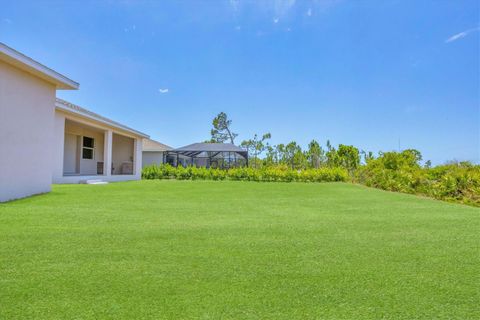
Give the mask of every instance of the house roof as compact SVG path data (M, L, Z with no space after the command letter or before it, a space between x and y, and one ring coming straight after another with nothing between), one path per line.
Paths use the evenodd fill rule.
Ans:
M166 151L173 150L173 148L169 146L154 140L150 139L143 139L142 151L151 152L161 152Z
M121 129L130 133L140 136L144 138L148 138L150 137L146 134L136 130L112 120L79 106L64 100L57 98L55 104L56 108L61 110L79 115L86 118L108 125L112 127Z
M59 73L53 70L25 55L15 50L0 42L0 60L10 64L20 69L38 77L48 82L55 84L57 89L65 89L70 90L79 88L79 83L78 83Z
M246 153L246 150L233 144L229 143L196 143L172 150L178 152L229 152Z

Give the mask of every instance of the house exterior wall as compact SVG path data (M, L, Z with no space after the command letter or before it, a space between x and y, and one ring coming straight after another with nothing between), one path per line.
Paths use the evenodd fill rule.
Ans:
M142 167L144 167L155 164L155 165L159 165L164 163L164 152L156 151L143 151L142 156Z
M52 172L53 182L58 178L63 176L64 151L65 125L65 115L56 111L55 110L54 121L53 155L52 166L53 164Z
M52 163L55 102L56 88L55 86L28 73L18 69L0 60L0 148L1 152L0 161L0 202L28 196L35 194L51 191L52 173Z

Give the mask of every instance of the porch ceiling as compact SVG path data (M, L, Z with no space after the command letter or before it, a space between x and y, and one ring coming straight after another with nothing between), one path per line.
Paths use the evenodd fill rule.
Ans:
M78 128L88 129L88 130L100 133L102 133L106 131L99 128L75 121L70 119L66 119L65 122L65 127Z

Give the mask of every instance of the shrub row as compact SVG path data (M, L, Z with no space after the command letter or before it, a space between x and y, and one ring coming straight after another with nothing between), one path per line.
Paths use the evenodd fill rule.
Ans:
M436 199L472 205L480 207L480 166L467 163L461 163L438 166L433 168L424 168L414 164L400 165L393 166L383 159L379 158L371 161L365 165L359 167L350 176L346 169L335 167L324 167L317 169L311 169L297 170L282 166L255 168L233 168L228 170L214 169L209 169L201 167L173 167L167 164L158 166L154 165L144 168L142 172L142 179L168 179L191 180L225 180L275 182L319 182L352 181L371 187L392 191L428 196Z
M395 169L390 169L373 162L359 168L355 173L355 181L368 186L391 191L422 195L442 200L467 204L476 206L480 206L480 167L466 163L452 164L439 166L432 168L424 168L412 166L407 166Z
M168 179L191 180L226 180L249 181L278 182L291 182L295 181L302 182L324 182L347 181L349 178L347 171L341 168L326 168L299 170L294 170L283 167L268 167L259 169L249 168L232 168L227 170L215 169L209 169L202 167L174 167L167 164L163 165L154 165L146 167L142 170L142 179Z

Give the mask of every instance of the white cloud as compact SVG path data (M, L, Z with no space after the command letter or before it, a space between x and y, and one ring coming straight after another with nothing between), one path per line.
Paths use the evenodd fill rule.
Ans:
M332 8L344 2L344 0L307 0L303 1L291 0L224 0L230 8L236 19L243 14L249 15L253 15L258 18L265 19L265 21L272 21L274 24L286 22L297 17L307 18L323 14Z
M243 11L247 12L266 13L269 15L274 17L274 20L277 20L288 14L295 5L296 0L266 0L262 1L252 0L228 0L229 5L234 13L237 14Z
M461 32L452 36L445 41L447 43L452 42L465 37L468 35L468 32L464 31L465 32Z
M476 28L470 29L456 34L452 36L445 40L445 43L448 43L461 39L465 37L472 32L477 31L480 29L480 27L478 27Z
M239 6L240 4L239 0L230 0L229 2L231 6L234 11L238 11L239 10Z
M290 10L295 4L295 0L274 0L273 4L274 6L274 11L276 16L282 16L288 13Z
M420 106L416 105L409 105L404 108L404 112L408 114L415 114L423 111L424 108Z
M169 92L169 89L167 88L161 88L158 90L161 94L165 94Z
M126 32L135 31L136 29L136 25L132 25L132 26L124 28L125 33Z

